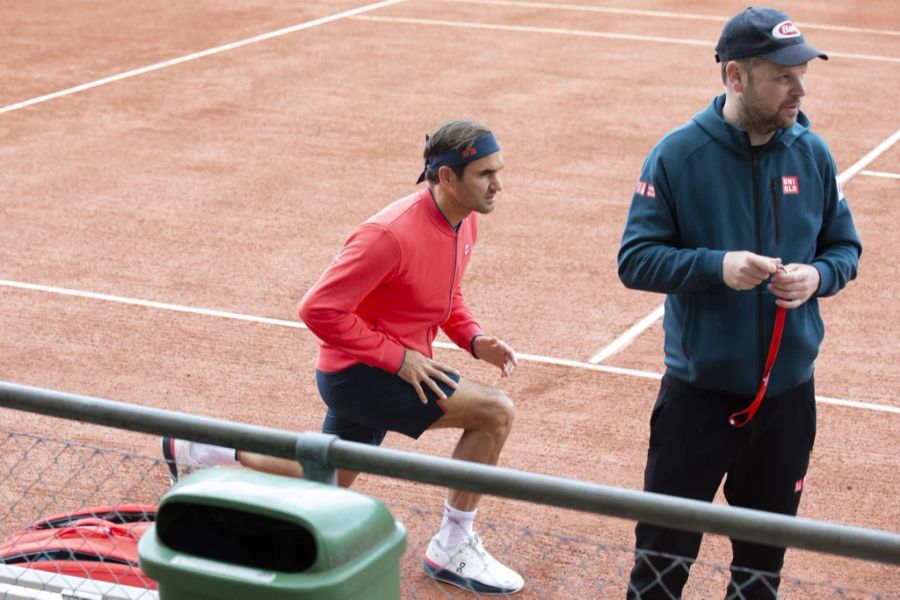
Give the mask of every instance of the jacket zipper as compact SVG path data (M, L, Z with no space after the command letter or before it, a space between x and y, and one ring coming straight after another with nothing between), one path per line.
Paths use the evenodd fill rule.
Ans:
M761 231L761 197L760 150L751 148L754 201L755 229L755 253L762 254ZM764 348L764 334L762 325L764 317L763 300L763 294L759 285L756 289L757 319L757 360L756 371L759 379L762 373L762 367L765 363Z
M444 319L445 322L450 315L452 307L452 299L454 287L457 263L458 261L458 253L459 231L457 230L454 237L454 246L453 263L450 281L450 287L448 291L448 299L447 310Z
M450 283L448 293L448 299L447 308L442 322L446 322L450 315L452 307L452 300L455 280L457 261L458 263L458 250L459 232L457 231L454 237L454 249L452 269L450 275ZM431 344L428 331L426 331L426 337L429 347Z
M781 224L779 203L780 197L778 191L777 180L772 177L771 184L772 199L773 205L775 232L775 244L780 246L781 240Z

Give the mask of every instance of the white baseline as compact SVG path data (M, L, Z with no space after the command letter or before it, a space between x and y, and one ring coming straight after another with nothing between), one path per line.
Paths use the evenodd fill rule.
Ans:
M573 37L583 37L618 40L696 46L711 49L715 47L715 40L698 40L683 38L604 32L578 29L516 25L435 19L363 15L351 17L352 20L374 22L476 29L528 33L559 35ZM900 63L900 57L838 52L826 49L822 50L831 57L884 62Z
M16 103L0 108L0 114L6 113L58 98L74 94L128 78L134 77L190 61L202 58L303 30L406 1L407 0L386 0L371 4L266 33L179 57L138 68L83 84Z
M896 179L900 179L900 173L866 170L860 171L860 175L879 177L883 178Z
M229 311L180 305L171 303L152 301L113 295L0 279L0 287L5 287L105 301L156 309L250 322L268 325L308 330L307 326L302 322L243 314ZM573 360L526 353L517 353L517 357L522 361L547 364L632 377L660 380L663 374L653 372L594 364ZM817 396L817 402L859 409L900 414L900 407ZM435 347L451 350L460 350L455 344L444 342L434 342Z
M725 23L731 17L678 12L637 9L557 3L527 1L523 0L442 0L443 2L516 7L563 11L590 12L667 19L681 19L717 22ZM858 33L893 36L900 36L900 30L876 29L801 22L795 23L802 29L818 29L851 33Z

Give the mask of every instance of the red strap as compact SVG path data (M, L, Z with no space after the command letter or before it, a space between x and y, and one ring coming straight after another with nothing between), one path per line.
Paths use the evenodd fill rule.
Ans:
M783 331L786 314L786 308L778 306L774 326L764 373L758 390L756 396L751 404L744 409L729 416L729 423L735 427L742 427L748 423L755 415L761 404L766 392L771 371L778 353Z

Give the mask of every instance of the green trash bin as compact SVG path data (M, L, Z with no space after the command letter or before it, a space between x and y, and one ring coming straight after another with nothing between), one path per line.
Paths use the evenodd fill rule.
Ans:
M160 502L155 523L141 538L138 549L141 570L157 582L160 600L285 599L398 599L400 595L399 559L406 547L406 531L381 502L352 491L320 483L240 469L210 468L191 475L172 488Z

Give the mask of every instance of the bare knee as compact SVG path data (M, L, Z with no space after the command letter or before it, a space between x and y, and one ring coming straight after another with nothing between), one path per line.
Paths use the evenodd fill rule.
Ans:
M510 431L516 415L516 409L513 402L505 392L501 390L492 388L487 399L487 417L484 424L506 433Z
M463 379L457 391L444 402L445 415L433 424L433 428L455 427L467 430L488 432L492 435L506 436L511 428L515 418L516 410L511 399L502 390L468 380Z

